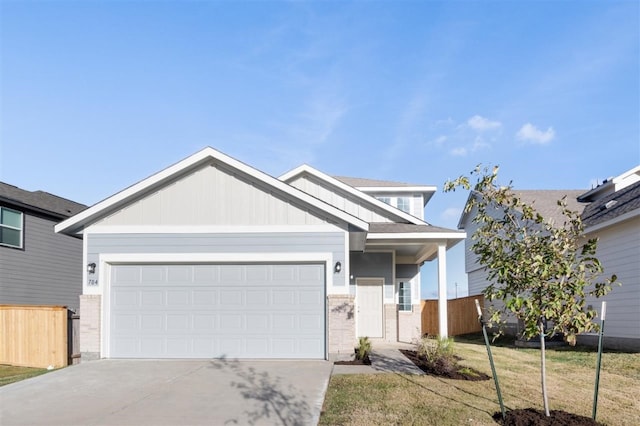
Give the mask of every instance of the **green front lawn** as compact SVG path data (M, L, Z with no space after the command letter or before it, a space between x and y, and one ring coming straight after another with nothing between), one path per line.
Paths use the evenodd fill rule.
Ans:
M320 421L320 425L495 425L491 415L500 410L493 380L477 382L459 381L427 376L416 376L396 374L379 374L375 375L338 375L331 378ZM595 375L596 353L591 350L565 347L547 352L547 378L551 410L563 410L587 417L591 417ZM640 425L640 354L616 353L611 352L603 355L597 420L610 425ZM540 386L539 351L534 349L518 349L502 346L492 348L506 409L525 408L543 409ZM491 375L486 349L479 341L456 341L454 352L465 360L460 363Z
M45 373L49 370L40 368L21 367L5 365L0 365L0 386L6 385L15 382L40 375Z

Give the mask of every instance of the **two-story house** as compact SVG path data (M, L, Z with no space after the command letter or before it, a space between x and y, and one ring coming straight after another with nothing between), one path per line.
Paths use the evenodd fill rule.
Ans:
M565 219L557 204L558 200L565 196L569 209L580 213L585 229L585 238L598 237L598 246L596 255L604 268L605 275L616 274L621 286L614 285L612 292L601 299L589 298L586 302L600 313L603 300L608 302L605 331L605 344L607 348L640 350L640 165L613 178L608 179L591 190L527 190L513 191L526 203L534 206L546 220L561 225ZM465 267L468 278L470 295L479 294L488 286L487 273L484 267L477 262L477 257L471 250L474 241L469 237L465 243ZM475 210L462 214L457 228L466 230L469 236L473 235L477 227L473 222ZM597 336L593 334L585 334L578 337L578 343L597 345ZM509 332L515 333L517 327L513 319Z
M436 190L431 186L332 177L306 165L275 178L211 148L207 148L133 185L57 225L56 232L84 236L83 264L93 266L82 279L80 342L83 359L112 358L196 358L224 356L242 358L311 358L322 359L352 355L358 335L388 341L408 341L421 335L420 290L420 266L427 261L438 262L442 334L446 336L446 250L464 239L465 232L437 227L422 220L422 208Z
M0 181L0 304L33 305L59 305L77 311L82 290L82 242L81 235L70 236L53 232L55 225L86 208L86 206L42 191L27 191Z

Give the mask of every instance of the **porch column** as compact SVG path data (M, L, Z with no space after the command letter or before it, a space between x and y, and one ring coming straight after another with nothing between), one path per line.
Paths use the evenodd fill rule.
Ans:
M437 253L438 261L438 306L439 328L439 336L442 338L448 338L447 308L447 291L446 268L446 244L439 244Z

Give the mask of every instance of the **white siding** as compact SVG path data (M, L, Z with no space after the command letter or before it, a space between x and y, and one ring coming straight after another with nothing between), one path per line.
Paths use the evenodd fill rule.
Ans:
M599 239L598 245L597 256L604 268L604 277L615 273L622 286L614 286L612 292L604 298L589 300L594 308L600 311L602 299L607 301L607 310L605 328L605 336L640 339L640 216L624 222L596 232Z
M118 226L123 225L282 225L311 225L326 224L326 220L297 205L293 204L267 189L260 187L239 175L233 173L220 166L203 166L203 167L150 194L96 223L96 225Z

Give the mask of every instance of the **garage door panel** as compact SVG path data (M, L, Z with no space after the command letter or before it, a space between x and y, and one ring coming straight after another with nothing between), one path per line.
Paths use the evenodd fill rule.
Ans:
M234 307L243 307L243 292L240 290L222 290L219 295L220 299L220 305L227 308Z
M139 267L135 266L130 266L122 265L112 272L113 276L113 280L118 282L122 284L131 283L133 284L140 283L140 275L141 271Z
M129 343L130 353L126 356L131 357L135 357L135 353L162 353L164 350L164 339L160 337L145 337L140 340L139 345L135 345L135 339L130 339L128 343Z
M166 278L165 274L166 272L166 268L159 266L149 266L141 269L141 282L146 283L152 284L157 283L162 283L166 282Z
M164 316L160 314L147 314L143 315L140 315L139 320L135 322L140 326L132 329L131 331L135 331L137 328L141 331L148 331L164 332Z
M211 330L215 330L217 321L216 320L216 315L210 314L193 314L193 330L196 332Z
M315 306L324 299L324 295L322 291L318 290L302 290L298 292L299 299L298 302L299 304Z
M193 267L186 265L169 265L167 268L167 280L170 282L185 282L185 283L193 281Z
M159 358L204 358L224 356L242 358L325 358L325 303L324 265L278 264L274 265L254 264L248 265L119 265L112 266L110 352L111 357Z
M141 293L140 302L141 306L148 306L153 308L163 306L164 302L163 295L164 297L164 292L159 290L151 291L147 290L142 292Z
M243 283L244 279L244 270L243 265L225 265L225 267L220 268L219 273L220 281L227 284L231 285L239 283Z
M114 291L112 297L114 305L118 306L121 310L123 308L128 309L139 306L139 292L133 291L120 290L118 291Z

